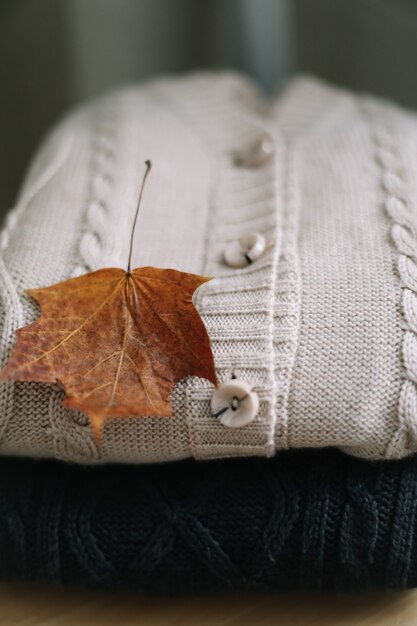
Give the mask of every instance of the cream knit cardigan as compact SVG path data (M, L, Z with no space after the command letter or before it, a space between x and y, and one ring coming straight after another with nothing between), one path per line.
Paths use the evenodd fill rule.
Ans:
M23 289L46 286L85 272L109 266L126 267L130 230L145 158L152 159L154 167L146 189L135 240L133 266L156 265L217 277L197 291L195 300L211 339L220 382L230 378L232 370L252 385L261 402L256 420L244 427L230 430L212 417L210 409L211 383L192 377L176 384L172 395L173 417L142 417L108 420L100 449L95 445L86 416L62 407L62 390L52 385L24 382L0 386L0 453L52 457L81 462L153 462L193 456L198 459L232 456L269 455L286 448L334 446L366 458L397 458L417 451L417 117L388 103L351 94L306 77L292 81L274 103L265 102L244 77L227 73L164 79L119 91L72 113L52 132L34 161L16 207L10 214L1 236L1 358L4 364L14 343L13 331L39 314L33 301L22 294ZM225 245L254 230L267 237L268 249L258 261L243 269L231 269L222 262ZM258 167L237 167L233 157L266 133L276 144L273 158Z

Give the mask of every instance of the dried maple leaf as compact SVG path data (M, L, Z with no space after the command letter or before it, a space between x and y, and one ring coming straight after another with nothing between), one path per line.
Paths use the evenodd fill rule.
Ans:
M65 406L83 411L90 416L96 439L100 438L103 422L107 417L166 416L171 415L170 394L175 383L185 377L192 375L205 378L217 385L213 356L207 331L199 314L192 301L193 292L202 284L212 279L175 270L146 267L130 270L134 231L145 181L151 165L148 160L132 229L128 269L110 268L99 270L49 287L26 290L41 306L41 315L36 321L16 331L16 344L8 362L0 374L0 382L8 380L33 381L62 384L66 392Z
M16 331L16 345L6 366L0 374L0 380L29 380L50 383L60 382L66 392L65 406L83 411L91 417L96 433L100 432L103 419L107 417L125 417L137 415L167 416L171 414L169 396L175 382L188 375L200 376L217 384L210 342L206 329L191 299L195 290L210 278L168 269L142 267L129 272L115 268L99 270L43 289L30 289L26 292L40 304L42 314L38 320Z
M192 302L192 296L197 287L211 279L174 270L143 267L128 272L117 268L102 269L49 287L25 291L41 305L40 319L16 331L16 345L6 366L0 374L0 380L36 381L61 384L66 392L65 406L86 412L90 416L97 436L106 417L151 416L170 416L170 393L175 382L190 374L205 378L216 384L216 376L209 338L202 320Z

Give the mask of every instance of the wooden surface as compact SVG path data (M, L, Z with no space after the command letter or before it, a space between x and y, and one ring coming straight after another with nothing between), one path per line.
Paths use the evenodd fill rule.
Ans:
M417 626L417 591L399 594L376 593L353 597L289 595L279 597L263 596L228 596L221 598L163 598L159 597L143 598L124 595L100 595L82 590L51 588L45 586L16 584L10 585L0 584L0 626L195 626L376 626Z

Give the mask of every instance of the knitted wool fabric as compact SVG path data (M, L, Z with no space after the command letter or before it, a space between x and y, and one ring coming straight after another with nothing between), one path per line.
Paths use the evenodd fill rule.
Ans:
M207 381L193 377L174 385L171 417L108 420L100 449L96 447L85 415L62 408L62 391L49 384L23 383L2 385L0 397L0 454L59 458L83 462L153 462L191 457L272 456L278 449L333 446L360 457L391 458L406 456L417 449L417 327L416 272L417 117L387 103L339 90L308 78L295 79L273 103L265 102L244 78L231 74L198 74L187 77L161 80L117 92L71 114L49 137L30 170L17 207L11 214L1 238L0 285L1 301L1 358L4 364L14 342L13 330L37 317L35 303L21 294L24 288L43 287L90 270L126 264L131 226L145 159L151 158L154 165L142 204L132 264L165 267L216 277L197 291L195 301L210 334L220 383L234 374L251 385L260 398L260 409L255 421L242 428L228 429L210 414L212 387ZM268 249L255 263L242 269L227 268L222 257L227 244L254 230L268 238ZM275 155L258 167L239 167L234 156L265 135L275 144Z
M274 592L299 589L308 590L362 591L369 587L404 588L417 585L417 458L372 463L330 450L281 452L273 459L240 459L199 462L192 460L152 466L124 465L89 467L59 462L2 458L0 462L0 577L4 579L31 580L80 585L109 590L125 589L146 593L219 593L238 590Z

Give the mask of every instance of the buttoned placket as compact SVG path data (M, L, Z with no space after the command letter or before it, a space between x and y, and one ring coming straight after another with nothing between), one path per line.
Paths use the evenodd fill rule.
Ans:
M210 336L218 379L218 389L202 378L191 377L177 385L174 405L178 406L188 425L190 452L195 458L202 459L230 456L269 456L275 452L274 433L276 419L274 319L277 267L281 245L283 202L282 168L277 166L284 158L284 143L276 140L280 134L264 113L266 107L260 99L246 111L242 101L255 98L253 91L249 95L237 93L235 98L225 98L223 88L218 93L207 84L197 96L194 88L175 100L177 110L202 139L212 156L211 160L214 165L209 224L207 230L205 261L200 273L215 277L196 292L195 302ZM245 265L234 267L227 263L227 249L232 245L244 248L249 243L249 250L242 249ZM233 394L224 406L224 394L230 390L232 371L243 388L250 390L242 395ZM223 405L215 412L211 404L217 406L218 396L222 396ZM238 80L237 91L249 89ZM184 392L184 400L177 398ZM220 417L213 416L222 410Z
M213 393L211 399L211 407L213 416L225 426L232 428L241 428L252 422L256 417L259 407L259 399L257 394L246 381L238 378L233 374L232 378L222 383ZM239 269L255 263L264 254L267 244L266 238L259 232L248 232L237 239L227 244L224 250L223 256L225 264L232 268ZM238 168L251 170L262 167L273 158L275 150L274 142L270 134L263 131L259 136L247 146L230 154L234 164Z

